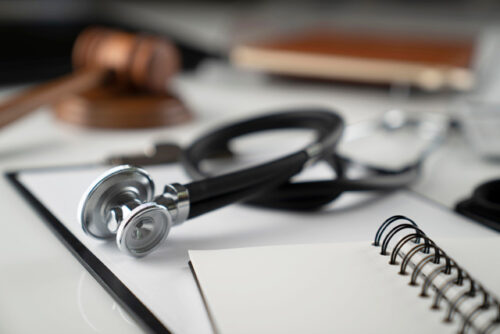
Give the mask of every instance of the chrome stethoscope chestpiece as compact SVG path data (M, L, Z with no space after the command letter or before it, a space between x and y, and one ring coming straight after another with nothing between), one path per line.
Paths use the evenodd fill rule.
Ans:
M100 239L106 239L116 236L116 241L119 249L133 256L139 257L147 254L159 245L166 236L173 224L171 215L166 208L153 202L154 190L154 184L147 172L139 168L126 165L113 168L102 175L92 184L82 198L79 208L79 218L83 229L88 235Z
M133 256L141 257L147 254L159 246L168 234L172 225L172 218L169 212L163 207L154 203L145 203L135 208L119 226L116 235L116 241L120 250Z

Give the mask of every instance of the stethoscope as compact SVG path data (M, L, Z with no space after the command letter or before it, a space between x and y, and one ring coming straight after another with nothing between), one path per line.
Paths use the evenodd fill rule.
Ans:
M161 195L154 197L154 182L145 170L135 166L125 165L112 168L98 178L83 195L79 208L79 219L83 229L88 235L100 239L115 238L119 249L127 254L138 257L146 255L162 243L172 227L185 221L233 203L242 202L260 206L293 210L315 210L329 203L347 191L389 191L405 187L417 179L422 162L444 137L442 128L435 129L428 146L414 162L398 169L385 169L355 162L339 155L336 149L344 131L344 121L336 112L320 109L287 111L253 118L222 127L199 138L183 151L182 165L195 181L185 184L173 183L165 186ZM212 175L202 170L201 163L206 160L229 150L229 142L238 137L257 132L278 129L307 129L315 131L316 139L298 151L259 165L220 175ZM435 122L420 119L416 120L401 113L391 116L349 127L352 133L358 132L366 134L381 128L387 131L409 125L426 125L435 126ZM335 172L337 178L328 180L293 182L291 178L318 160L326 161ZM355 179L347 178L347 170L353 167L362 167L368 175Z

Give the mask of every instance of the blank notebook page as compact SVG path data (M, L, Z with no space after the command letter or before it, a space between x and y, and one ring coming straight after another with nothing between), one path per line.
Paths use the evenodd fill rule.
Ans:
M220 333L456 333L458 329L457 319L451 323L443 323L444 311L429 310L432 299L419 297L420 288L408 286L409 276L398 275L399 266L389 266L389 257L380 255L380 248L375 247L369 241L352 243L277 246L204 251L189 251L190 258L216 331ZM495 294L500 296L500 237L480 239L440 240L439 243L445 251Z

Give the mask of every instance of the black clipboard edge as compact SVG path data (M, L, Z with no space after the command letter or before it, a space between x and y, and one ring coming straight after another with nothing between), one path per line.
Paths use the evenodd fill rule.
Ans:
M119 279L56 218L18 179L18 172L8 172L4 174L8 180L33 207L41 216L45 222L58 238L85 268L105 289L140 325L144 329L154 333L161 333L172 334L151 312Z

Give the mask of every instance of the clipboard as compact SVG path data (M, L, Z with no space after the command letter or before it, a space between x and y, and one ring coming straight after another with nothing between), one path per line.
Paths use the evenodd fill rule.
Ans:
M53 213L47 209L33 193L20 181L19 175L23 171L6 172L6 176L9 181L39 214L50 229L66 247L85 268L126 311L145 329L155 333L171 333L151 312L118 278L115 274L108 269L86 246L75 237ZM69 168L84 168L85 166L67 167Z
M7 178L40 215L48 226L65 246L122 307L146 330L157 333L212 333L213 329L201 295L188 264L189 259L187 251L191 249L217 249L289 244L365 241L371 237L376 226L388 216L395 214L394 208L399 208L397 213L414 217L420 221L440 222L422 227L437 237L447 237L490 236L493 232L460 216L441 206L429 201L410 191L401 191L383 196L379 194L346 194L332 206L322 211L302 213L258 208L242 205L233 205L200 217L174 228L164 244L146 258L136 259L119 252L113 242L97 241L85 235L77 223L76 210L80 196L92 181L110 166L101 165L80 166L19 170L7 174ZM163 184L171 182L184 182L188 180L179 164L146 167L160 189ZM329 176L330 170L318 164L306 172L305 178L311 177L315 178Z

